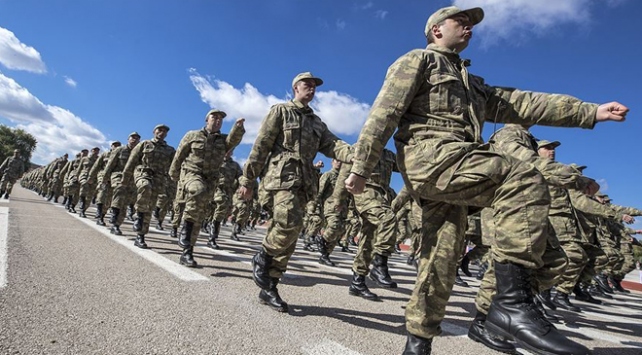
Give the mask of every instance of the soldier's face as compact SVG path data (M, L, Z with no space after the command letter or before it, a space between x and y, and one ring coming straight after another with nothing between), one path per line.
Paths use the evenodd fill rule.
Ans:
M316 90L316 82L312 79L304 79L299 81L295 84L294 89L295 99L301 102L306 104L312 101L314 97Z
M139 143L140 139L140 137L136 136L130 136L128 139L128 144L130 147L134 147L135 146Z
M160 140L164 140L166 137L168 133L167 130L166 130L162 128L159 128L154 130L154 135L156 139Z
M210 132L215 132L220 131L221 127L222 127L223 119L222 115L221 115L217 113L213 113L215 114L210 114L207 119L206 125L206 129Z
M439 34L436 38L435 43L453 49L459 52L463 51L468 45L469 41L472 37L473 33L472 32L473 25L467 15L463 14L458 14L446 19L439 27Z
M538 151L539 156L547 159L554 160L555 160L555 148L551 148L550 146L546 146L539 148Z

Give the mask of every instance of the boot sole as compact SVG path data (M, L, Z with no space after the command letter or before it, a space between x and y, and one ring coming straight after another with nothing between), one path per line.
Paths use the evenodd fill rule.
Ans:
M269 306L272 309L278 312L282 313L286 313L288 312L288 308L286 307L275 307L266 302L261 299L259 299L260 303L263 305Z
M381 284L376 278L372 276L372 273L371 273L367 276L379 286L386 289L395 289L399 286L396 283L392 285Z
M490 332L501 336L509 340L513 340L519 345L529 351L539 355L560 355L555 353L551 353L537 348L530 345L516 338L511 334L505 331L504 329L486 321L485 326L486 330Z
M380 301L379 297L378 296L372 297L367 297L363 296L356 292L349 290L349 294L352 296L359 297L366 300L371 301Z
M519 354L516 349L504 349L493 346L483 341L483 339L474 334L470 333L470 331L469 331L467 336L472 340L481 344L482 344L487 347L496 351L507 354Z

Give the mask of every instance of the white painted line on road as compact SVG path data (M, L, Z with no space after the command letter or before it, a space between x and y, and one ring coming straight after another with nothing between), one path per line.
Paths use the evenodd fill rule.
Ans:
M304 354L313 355L351 355L361 355L357 352L345 347L339 343L326 339L321 342L313 346L307 347L302 347L301 350Z
M0 203L8 203L11 201L8 199L0 198Z
M70 214L90 227L108 237L108 238L147 260L164 270L170 273L180 279L186 281L209 281L209 278L206 277L164 257L158 254L151 249L141 249L133 245L133 243L124 236L117 236L112 234L104 227L96 225L93 219L82 218L74 214Z
M8 219L9 207L0 207L0 288L6 287L7 283L8 254Z

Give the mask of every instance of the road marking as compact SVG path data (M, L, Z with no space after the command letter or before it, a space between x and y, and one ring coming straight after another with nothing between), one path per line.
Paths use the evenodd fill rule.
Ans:
M0 198L0 203L8 203L11 201L8 199Z
M361 355L361 354L346 347L336 342L326 339L321 342L313 346L307 347L302 347L301 350L304 354L313 355L325 355L329 354L344 355Z
M9 207L0 207L0 288L6 287L7 283L8 254L8 219Z
M69 214L81 221L93 229L108 237L108 238L147 260L164 270L184 281L209 281L209 278L204 276L199 273L192 271L188 268L170 260L158 254L151 249L141 249L133 245L133 243L124 236L117 236L112 234L104 227L96 225L93 219L82 218L74 214Z

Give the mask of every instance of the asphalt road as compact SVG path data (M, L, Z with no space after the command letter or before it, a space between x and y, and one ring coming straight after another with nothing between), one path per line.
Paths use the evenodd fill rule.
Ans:
M394 290L381 289L368 280L371 290L381 296L383 302L371 302L348 294L352 256L337 250L332 254L339 267L325 267L317 263L318 255L298 249L291 260L290 269L279 286L280 295L291 305L289 314L278 313L258 302L258 289L251 280L250 259L260 246L265 230L261 228L241 236L241 243L229 239L230 227L223 227L219 241L222 250L214 251L206 247L206 236L202 234L194 254L200 268L190 270L178 264L180 250L167 231L157 231L152 227L146 239L151 249L141 250L133 246L134 234L128 221L122 228L124 236L111 236L106 228L95 225L91 208L86 219L70 214L59 204L49 203L34 193L16 186L10 200L0 200L0 354L401 354L405 340L404 307L413 288L415 269L405 264L406 255L391 256L391 274L401 287ZM585 311L581 313L558 312L566 321L558 326L567 336L590 347L595 355L642 355L642 293L619 294L601 307L577 302ZM475 312L473 301L479 281L465 277L471 288L454 287L443 326L444 333L433 342L433 354L499 354L468 339L466 333Z

